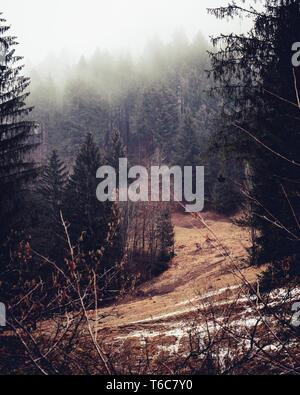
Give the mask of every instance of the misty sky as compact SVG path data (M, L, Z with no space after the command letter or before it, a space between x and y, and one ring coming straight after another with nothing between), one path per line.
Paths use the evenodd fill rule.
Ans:
M11 32L18 36L20 44L18 54L24 55L27 63L35 64L43 60L49 54L59 55L63 50L63 53L78 56L82 54L88 56L92 54L97 47L115 52L124 52L128 51L134 54L140 53L148 41L157 36L164 41L170 40L174 31L182 28L190 39L200 30L206 36L217 34L221 32L228 33L232 31L239 32L248 30L250 21L235 20L237 21L222 21L207 15L206 8L228 4L228 0L25 0L1 0L0 8L8 22L12 27Z

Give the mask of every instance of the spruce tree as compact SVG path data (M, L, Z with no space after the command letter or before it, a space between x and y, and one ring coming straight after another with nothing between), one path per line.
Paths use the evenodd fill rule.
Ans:
M55 221L60 210L62 206L62 202L67 173L66 168L64 164L59 158L56 150L53 150L50 158L47 165L45 167L41 177L40 185L38 190L43 198L43 202L49 210L49 217Z
M0 12L0 40L1 48L0 79L0 186L1 190L0 201L0 213L1 217L0 232L0 242L5 238L9 227L22 226L22 209L24 202L24 192L22 192L26 182L30 180L36 175L36 171L34 163L30 158L30 154L36 145L33 140L33 131L36 126L34 122L28 121L27 117L32 108L26 106L26 100L29 94L28 87L30 82L29 78L24 77L21 73L24 66L17 63L23 59L15 54L16 38L7 34L10 28L6 23L6 20L2 18Z
M174 237L175 237L174 228L171 219L171 214L169 210L164 210L161 214L158 219L157 224L157 236L159 244L159 259L164 262L168 262L173 256L174 252L174 242L175 244Z
M191 109L187 108L184 115L182 132L179 136L176 145L175 165L176 164L182 167L187 166L199 166L200 155L201 151L199 143L199 139L197 131L197 126L192 114Z
M36 123L28 120L28 116L33 108L26 106L26 100L29 94L28 89L30 80L22 75L23 66L19 63L23 58L15 54L16 38L9 35L9 27L0 12L0 192L0 299L8 308L14 306L14 314L17 315L24 305L23 301L27 298L40 276L40 265L32 264L32 258L30 248L30 238L24 233L24 226L29 218L28 212L31 206L26 207L26 203L29 199L29 182L33 180L37 174L37 168L32 159L31 154L36 146L34 135L37 127ZM28 317L30 313L27 305L22 312Z
M223 35L214 39L213 44L225 43L217 52L211 53L212 67L211 72L217 83L216 90L222 93L224 102L223 124L215 138L215 146L221 148L229 156L244 162L249 170L246 175L251 208L245 224L251 225L256 231L252 253L252 261L258 263L273 262L273 265L281 264L281 261L300 253L299 237L300 233L296 218L300 217L299 184L299 167L294 164L299 156L300 142L297 132L299 124L299 110L296 105L290 104L296 101L294 73L298 82L300 78L299 69L293 69L291 61L293 54L291 50L293 43L299 41L300 10L298 0L264 0L264 11L257 11L253 7L246 9L233 3L227 6L209 11L219 18L239 16L251 16L255 24L247 35Z
M63 229L61 223L60 212L62 209L67 173L64 163L60 160L56 151L54 150L49 160L42 173L38 189L41 216L40 221L40 233L44 236L43 239L44 248L46 248L49 256L53 257L57 257L61 255L62 251L59 247L62 246L63 237L62 233Z
M154 130L154 139L156 146L162 150L166 153L168 159L170 159L174 140L177 133L179 124L178 111L178 101L176 93L169 87L163 84L158 91L157 102L156 100L157 124Z
M117 177L117 187L119 184L119 171L118 173L119 165L119 159L123 158L127 158L127 155L126 148L123 142L122 138L118 129L114 129L112 132L109 144L107 148L106 154L105 159L106 157L106 162L109 166L113 167L116 171Z
M152 155L156 148L165 153L170 160L173 145L178 129L179 120L178 117L178 108L177 97L173 89L162 83L162 85L147 87L142 94L141 102L137 119L136 124L140 144L141 158L145 155Z
M153 154L154 150L154 137L156 121L156 116L154 104L154 100L156 92L152 86L151 88L145 88L141 95L137 108L136 125L136 130L138 139L139 161L147 155Z
M200 166L200 156L201 152L197 130L197 126L195 121L189 108L187 108L185 112L181 134L179 135L175 150L175 155L173 159L175 165L179 165L182 169L186 166L192 166L194 170L196 166ZM196 183L196 174L193 170L193 188L195 191Z
M71 238L75 244L79 243L82 253L88 256L91 251L99 251L105 249L104 259L102 263L104 268L109 267L120 261L123 252L119 245L118 224L118 213L114 203L108 202L98 202L96 195L96 191L99 181L96 177L97 170L104 163L103 159L91 133L88 133L77 155L72 173L67 184L64 202L64 214L70 225L69 229Z
M70 223L70 228L73 239L78 240L83 232L85 235L85 239L89 249L95 248L97 242L102 243L106 234L106 229L103 225L104 220L104 205L97 201L96 194L97 183L96 174L98 169L101 165L102 160L100 152L91 133L88 133L76 157L74 167L66 188L64 207L66 217Z

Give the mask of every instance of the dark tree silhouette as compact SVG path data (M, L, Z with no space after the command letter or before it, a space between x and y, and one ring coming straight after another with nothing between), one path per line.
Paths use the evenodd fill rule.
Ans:
M254 26L247 35L222 35L212 40L215 46L223 44L217 52L211 53L212 67L211 73L216 81L215 91L220 92L223 96L224 123L215 136L215 147L224 150L226 154L237 159L245 164L245 190L250 197L249 204L251 208L245 224L252 226L256 232L252 252L252 261L256 263L272 262L281 265L281 260L299 253L300 249L299 239L300 231L296 218L300 216L299 182L300 170L292 161L297 161L300 149L300 142L298 130L299 122L299 109L296 102L295 79L300 80L299 69L293 70L291 60L293 54L291 50L294 42L299 40L300 11L298 0L265 0L262 12L251 8L247 10L232 3L227 7L210 10L218 18L241 16L253 16ZM283 159L279 154L291 160Z
M28 87L30 82L29 78L24 77L21 73L24 66L17 64L23 58L15 54L16 38L7 34L10 28L6 24L6 20L2 18L0 12L0 41L3 52L0 67L0 187L1 185L0 204L1 221L0 228L0 241L3 240L9 227L20 225L20 221L22 217L20 213L23 203L24 198L22 191L27 181L32 179L36 174L35 166L33 161L30 157L30 152L32 152L36 145L34 141L34 129L37 125L26 118L32 108L26 106L25 102L29 94Z

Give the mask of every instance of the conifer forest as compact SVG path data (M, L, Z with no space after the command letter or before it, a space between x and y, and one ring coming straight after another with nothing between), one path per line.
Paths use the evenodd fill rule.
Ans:
M103 389L112 392L141 392L142 388L188 392L200 385L196 377L215 375L300 375L300 0L115 0L36 1L1 0L0 9L0 375L100 375Z

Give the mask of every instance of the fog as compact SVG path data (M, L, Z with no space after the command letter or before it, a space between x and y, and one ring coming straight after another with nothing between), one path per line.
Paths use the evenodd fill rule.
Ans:
M179 29L184 31L190 40L200 31L207 37L220 33L239 32L248 30L251 22L238 20L217 20L214 16L207 15L206 8L226 5L229 1L225 0L104 0L25 0L1 0L1 11L12 28L11 32L18 37L20 44L18 53L25 56L26 65L36 65L50 55L69 57L73 59L82 55L89 56L98 48L112 52L123 53L129 52L135 56L140 54L148 41L156 37L165 42L171 40L174 33Z

